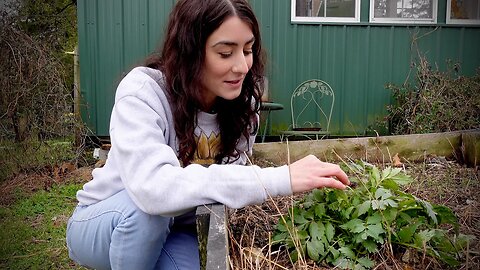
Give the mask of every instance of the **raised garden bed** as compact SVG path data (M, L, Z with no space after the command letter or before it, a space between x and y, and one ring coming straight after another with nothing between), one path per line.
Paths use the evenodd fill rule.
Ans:
M480 184L478 166L480 151L480 131L475 131L366 138L314 141L300 141L285 143L258 144L254 146L254 164L264 167L286 164L288 160L292 162L308 154L313 154L325 160L338 163L342 160L364 160L375 164L380 168L386 166L397 166L413 178L414 182L404 187L404 191L430 202L446 206L453 210L458 219L461 233L475 236L477 240L480 239L480 215L478 211L480 204ZM222 265L210 265L203 269L330 269L328 265L318 265L311 259L300 260L293 264L286 249L272 244L272 238L280 215L285 214L295 201L301 199L306 194L276 198L261 205L251 206L236 210L227 209L227 225L224 231L229 240L224 246L228 256L226 266L222 257L219 261ZM445 269L445 264L423 253L410 249L395 249L393 253L385 247L375 255L375 269ZM480 242L475 240L467 247L466 256L457 269L480 269ZM214 250L207 250L206 255L218 252L218 244Z

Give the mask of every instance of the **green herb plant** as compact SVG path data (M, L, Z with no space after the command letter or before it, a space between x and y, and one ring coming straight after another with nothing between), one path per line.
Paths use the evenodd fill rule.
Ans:
M355 163L349 163L345 169L351 175L350 180L356 188L349 188L345 191L332 189L316 189L294 204L287 215L281 217L276 227L274 242L286 246L293 261L303 259L307 256L319 264L328 264L343 269L371 269L375 264L372 256L384 247L393 254L394 247L401 246L419 251L436 258L451 266L458 265L463 255L462 251L471 237L459 233L459 226L456 216L448 207L430 203L400 190L400 186L410 183L414 180L399 168L386 167L382 170L371 164L360 161Z

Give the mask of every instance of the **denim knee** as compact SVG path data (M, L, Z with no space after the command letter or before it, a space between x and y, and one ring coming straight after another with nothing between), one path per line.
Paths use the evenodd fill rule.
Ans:
M67 242L70 258L82 265L98 269L144 269L153 268L159 256L170 230L172 219L168 217L149 215L140 210L130 199L124 190L104 201L88 206L78 206L69 221L67 227Z

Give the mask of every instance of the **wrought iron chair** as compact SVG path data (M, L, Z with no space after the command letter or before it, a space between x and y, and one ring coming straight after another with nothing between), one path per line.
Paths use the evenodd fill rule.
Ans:
M317 140L323 138L329 135L330 122L333 110L335 98L334 92L328 83L317 79L312 79L301 83L301 84L296 87L291 96L290 108L291 110L291 119L292 123L288 130L282 131L280 136L282 141L285 136L304 136L310 139L314 136Z

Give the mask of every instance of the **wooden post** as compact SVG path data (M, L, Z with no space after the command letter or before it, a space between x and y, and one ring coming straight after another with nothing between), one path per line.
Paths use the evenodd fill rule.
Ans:
M476 132L467 132L462 134L462 143L461 148L464 162L468 165L477 168L480 166L480 130Z
M229 254L227 226L226 216L226 207L221 204L209 204L211 205L199 206L196 213L197 217L197 230L199 242L199 247L201 266L201 270L215 270L222 269L229 270L229 263L228 254Z

